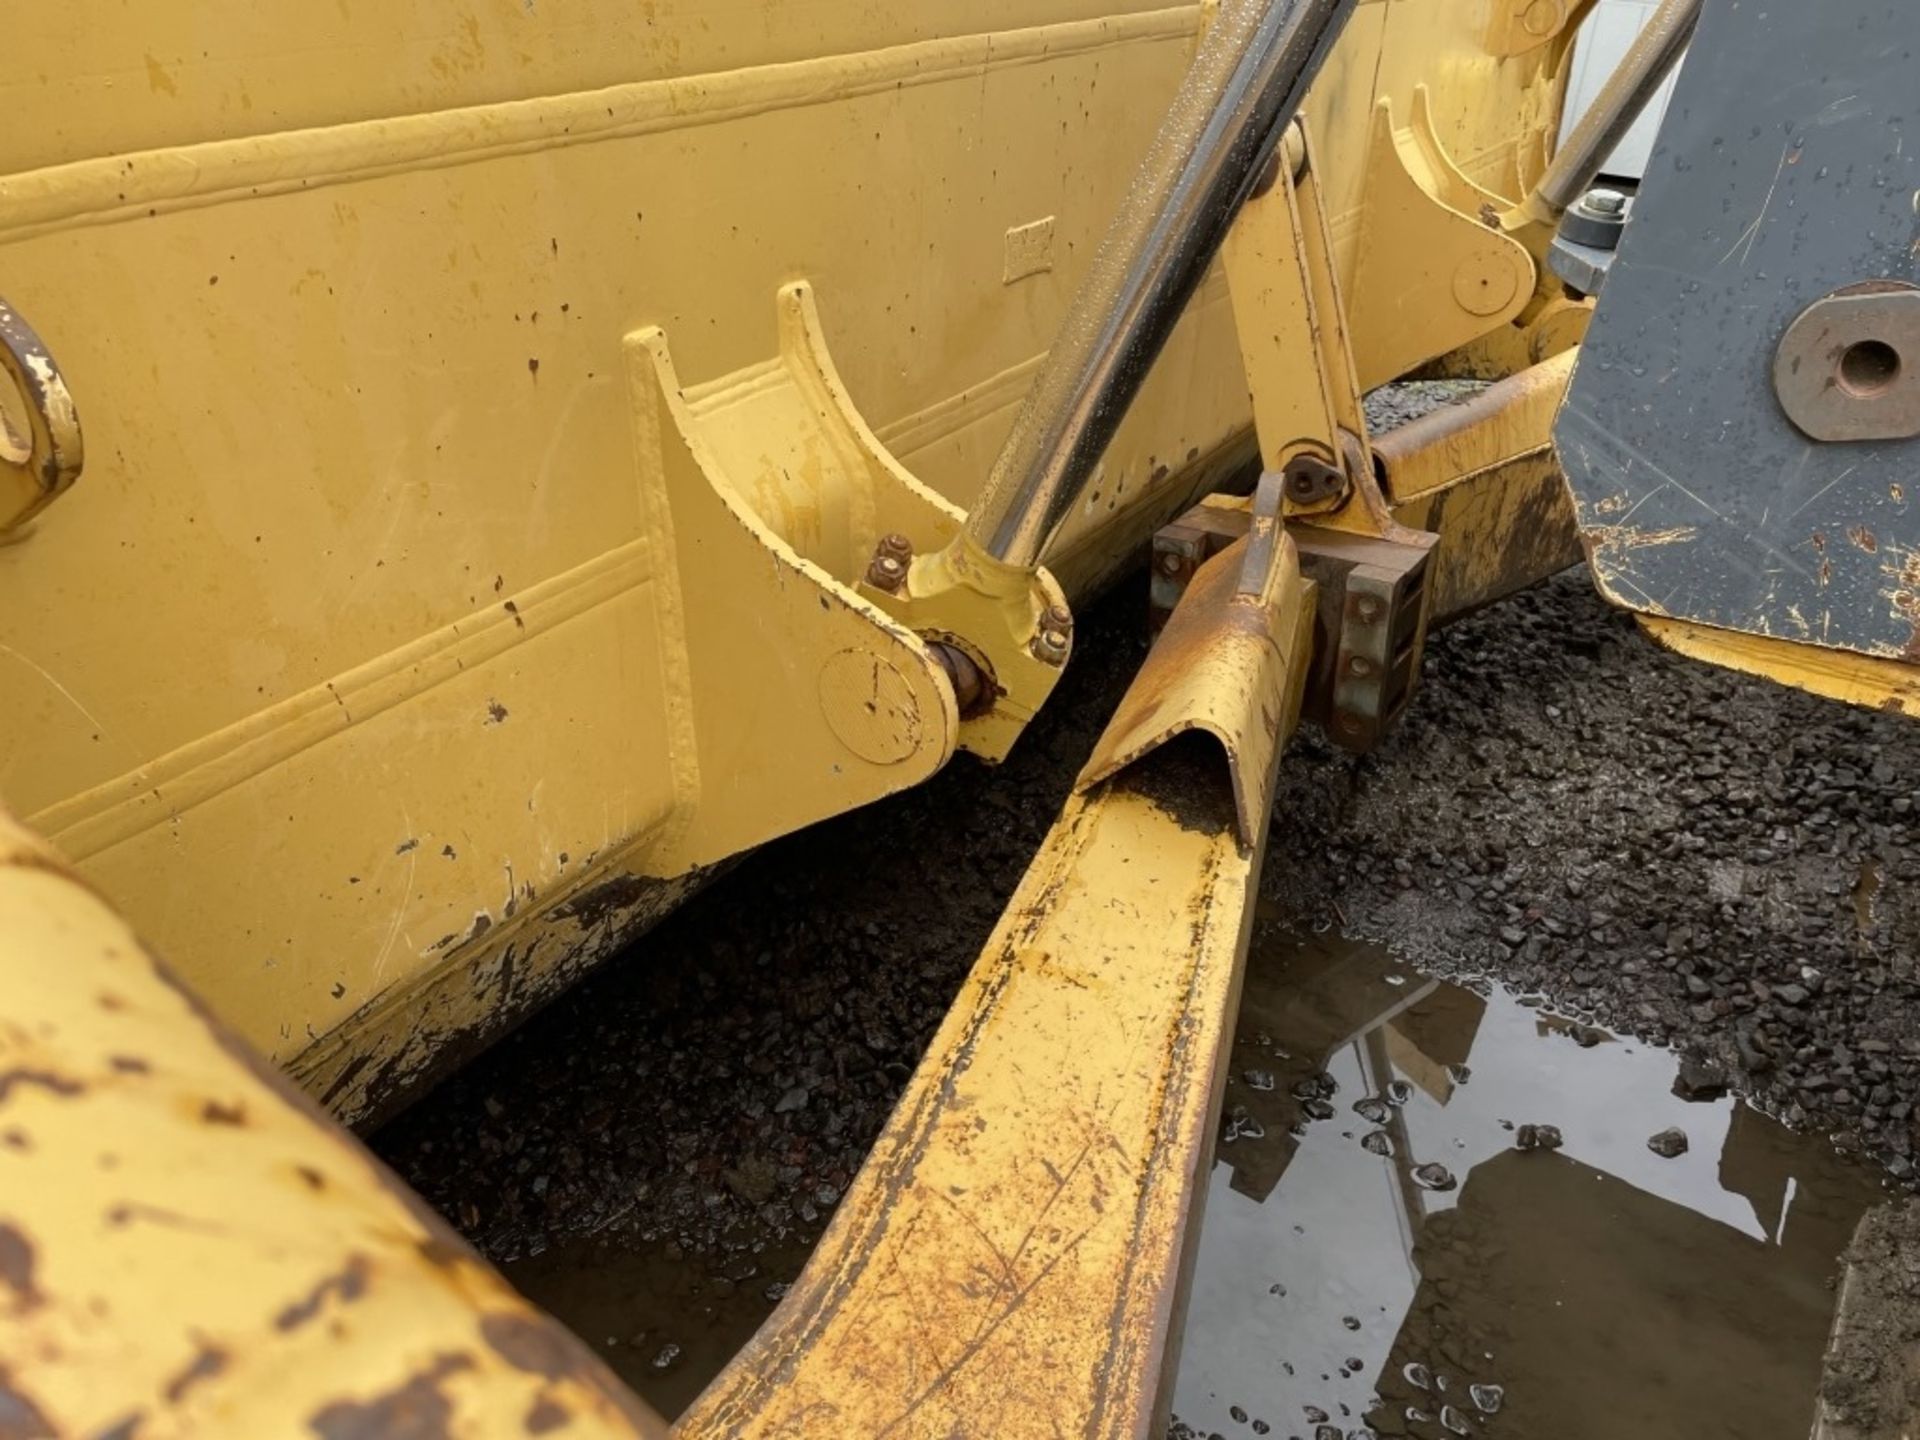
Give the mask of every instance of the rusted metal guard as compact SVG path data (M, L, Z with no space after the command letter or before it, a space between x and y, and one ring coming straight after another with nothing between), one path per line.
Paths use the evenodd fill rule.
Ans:
M12 1440L310 1435L336 1440L358 1437L647 1436L664 1430L571 1334L527 1304L361 1147L264 1068L180 988L103 901L0 813L0 1184L0 1435Z
M1276 756L1295 719L1311 621L1312 592L1269 508L1261 532L1213 559L1201 573L1113 721L807 1269L774 1316L676 1427L681 1436L1145 1436L1165 1420L1170 1351L1178 1332L1186 1249L1202 1199L1261 850Z
M1076 786L1083 792L1117 775L1181 734L1196 730L1218 739L1227 758L1238 827L1244 843L1257 846L1271 798L1276 738L1290 733L1298 713L1306 669L1307 640L1274 626L1293 602L1301 601L1297 624L1311 624L1311 588L1303 588L1297 551L1278 517L1280 476L1264 476L1244 540L1224 550L1199 570L1096 746Z

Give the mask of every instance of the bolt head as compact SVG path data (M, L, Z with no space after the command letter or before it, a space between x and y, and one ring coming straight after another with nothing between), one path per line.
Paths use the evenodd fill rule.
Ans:
M1052 605L1044 612L1043 623L1047 629L1065 632L1071 631L1072 615L1064 606Z
M1371 596L1361 596L1356 603L1356 612L1360 620L1367 623L1373 623L1380 618L1382 610L1381 602L1375 597Z
M1607 216L1618 216L1624 214L1628 204L1628 198L1624 193L1608 188L1596 188L1585 195L1582 204L1592 213Z
M881 537L878 548L881 552L903 557L911 555L912 547L910 540L902 533L894 532Z
M1351 674L1361 677L1369 675L1374 669L1373 662L1366 656L1356 655L1349 658L1348 669Z
M1165 573L1171 575L1178 574L1184 567L1184 560L1177 552L1168 551L1163 553L1159 563L1160 569Z

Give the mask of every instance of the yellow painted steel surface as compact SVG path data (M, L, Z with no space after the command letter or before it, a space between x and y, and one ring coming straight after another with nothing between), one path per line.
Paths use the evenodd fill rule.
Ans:
M1170 1396L1165 1368L1181 1315L1185 1249L1197 1227L1279 750L1297 717L1314 605L1294 552L1269 510L1248 539L1215 557L1195 580L1113 721L808 1266L768 1323L676 1426L677 1436L1141 1436L1165 1427Z
M979 3L729 0L336 4L78 0L10 15L0 95L19 122L0 135L0 295L40 332L79 411L88 465L71 489L0 546L0 792L130 916L222 1016L340 1116L364 1118L654 920L724 855L918 781L953 740L914 643L857 599L844 559L870 538L873 454L834 438L862 434L949 507L965 509L1191 51L1200 9L1098 0ZM1473 183L1511 193L1557 120L1564 33L1518 41L1491 0L1362 4L1310 100L1332 248L1351 281L1381 197L1379 97L1399 123L1424 102L1433 140ZM1225 284L1205 285L1049 564L1071 589L1112 566L1247 443L1249 403ZM796 436L776 296L806 280L853 421ZM1398 344L1456 304L1397 300L1379 327ZM898 676L865 696L857 657L878 649ZM679 394L660 389L646 336L668 345ZM868 699L913 722L868 727ZM778 748L803 708L807 743Z
M1570 350L1494 384L1467 402L1446 407L1384 435L1372 446L1387 500L1398 523L1440 535L1432 560L1432 617L1437 622L1452 618L1573 565L1583 557L1571 499L1552 446L1551 426L1571 377L1577 352Z
M1774 681L1832 699L1920 718L1920 680L1912 666L1896 661L1775 638L1723 630L1667 617L1641 614L1634 618L1656 641L1682 655Z
M0 1434L11 1440L113 1440L310 1435L330 1440L409 1436L427 1440L515 1436L634 1437L665 1433L577 1339L521 1299L365 1151L253 1059L175 981L103 901L0 813L0 965L9 979L0 1018Z

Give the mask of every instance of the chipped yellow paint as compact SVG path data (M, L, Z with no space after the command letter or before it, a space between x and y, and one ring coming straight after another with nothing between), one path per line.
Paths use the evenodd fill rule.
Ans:
M1195 581L1084 773L810 1262L771 1319L675 1427L682 1440L759 1436L1149 1436L1166 1422L1168 1346L1179 1326L1186 1250L1197 1228L1279 748L1294 726L1311 638L1312 588L1302 582L1291 542L1273 526L1274 503L1264 529L1214 558Z
M0 1433L25 1440L112 1436L245 1440L298 1433L330 1437L640 1437L665 1430L574 1337L522 1300L367 1152L255 1060L182 989L100 897L0 814L0 968L9 976L0 1030Z
M1726 630L1665 617L1641 614L1635 617L1644 630L1662 645L1689 657L1844 702L1920 718L1920 678L1912 666L1899 661L1780 638Z
M984 724L955 724L920 643L854 592L874 536L910 521L935 538L975 497L1025 388L1192 52L1200 7L1114 0L773 4L771 0L258 6L239 0L76 0L14 16L0 96L36 122L0 132L0 291L45 337L88 430L86 475L0 552L0 791L158 944L217 1012L337 1114L364 1120L643 929L728 855L921 779ZM1523 170L1559 117L1558 43L1490 55L1485 0L1362 5L1310 97L1331 274L1351 282L1369 215L1374 100L1410 116L1426 84L1433 137L1468 183L1492 189ZM1251 408L1227 285L1218 273L1195 298L1049 562L1068 594L1102 580L1249 452ZM808 732L807 765L783 765L788 701ZM862 695L849 649L885 660ZM690 383L662 388L654 340ZM818 305L782 293L805 277Z
M31 325L0 296L0 543L25 537L19 529L74 484L84 464L84 439L73 397L55 361Z
M1551 427L1574 370L1576 354L1571 351L1497 382L1468 401L1447 406L1375 439L1372 450L1395 521L1440 536L1430 564L1430 617L1438 623L1513 592L1580 561L1582 554L1573 503L1552 445Z

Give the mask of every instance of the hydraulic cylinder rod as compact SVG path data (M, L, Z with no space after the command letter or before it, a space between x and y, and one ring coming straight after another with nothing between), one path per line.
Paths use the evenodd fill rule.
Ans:
M1555 220L1582 196L1599 173L1603 164L1646 108L1689 44L1704 0L1663 0L1551 163L1533 191L1536 207Z
M1356 0L1225 0L1121 209L1114 220L1031 387L967 526L966 536L996 561L1032 569L1092 475L1132 401L1349 15Z

